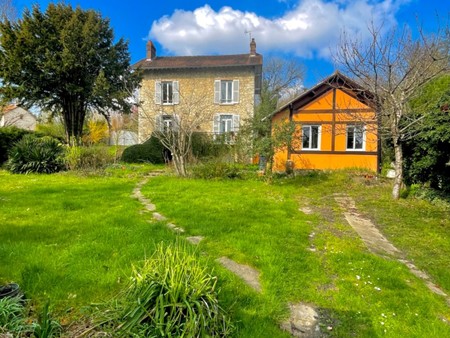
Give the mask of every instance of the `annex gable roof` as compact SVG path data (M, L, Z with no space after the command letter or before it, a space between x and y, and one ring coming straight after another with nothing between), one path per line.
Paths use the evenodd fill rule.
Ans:
M337 71L310 89L306 91L280 107L267 117L271 117L291 106L294 111L300 109L315 100L326 92L335 88L339 89L356 98L365 104L370 107L374 107L374 94L364 88L338 71Z

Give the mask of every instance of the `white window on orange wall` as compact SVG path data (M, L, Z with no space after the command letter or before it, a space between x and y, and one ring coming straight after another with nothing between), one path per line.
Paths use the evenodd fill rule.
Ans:
M349 150L364 150L365 148L365 127L362 125L348 125L346 129L346 149Z
M319 125L303 125L302 128L302 150L320 150L320 142L321 126Z

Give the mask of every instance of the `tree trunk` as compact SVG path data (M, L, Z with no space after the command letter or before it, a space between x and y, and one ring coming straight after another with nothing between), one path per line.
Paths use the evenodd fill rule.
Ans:
M392 197L397 200L400 196L400 192L403 180L403 150L401 144L397 141L399 140L394 140L394 151L395 159L394 163L395 175L393 188L392 193Z
M175 170L178 176L185 177L186 175L186 171L185 160L183 156L179 154L173 153L173 160L175 168Z

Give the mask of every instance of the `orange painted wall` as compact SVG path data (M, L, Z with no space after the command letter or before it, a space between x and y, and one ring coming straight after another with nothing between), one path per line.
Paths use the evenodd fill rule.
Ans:
M377 155L372 153L377 152L377 129L376 116L371 108L340 89L336 89L335 95L332 88L325 93L293 113L292 121L297 124L290 155L287 149L279 149L275 152L273 171L285 171L287 159L291 160L294 164L294 169L325 169L364 168L373 171L377 171ZM346 129L348 124L365 124L365 151L358 151L358 155L355 151L346 149ZM306 124L321 126L320 143L320 151L314 151L302 150L301 143L301 126ZM275 115L272 120L272 124L289 119L289 108L285 110ZM334 150L333 147L333 119L334 121ZM300 150L301 154L295 154ZM323 154L319 152L328 152Z

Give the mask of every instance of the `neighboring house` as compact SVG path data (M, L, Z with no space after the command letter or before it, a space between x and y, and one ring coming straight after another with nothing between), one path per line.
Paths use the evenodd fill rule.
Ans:
M187 114L196 115L202 114L203 118L192 119L196 125L190 126L197 131L217 134L234 134L238 132L240 125L244 120L253 116L255 104L259 101L261 86L262 56L256 52L256 43L252 38L249 54L206 56L175 56L161 57L156 55L156 49L150 40L147 44L147 58L136 63L133 67L143 71L143 79L139 94L139 99L141 103L139 110L139 141L143 142L149 138L154 130L163 131L176 128L180 120Z
M137 133L132 131L126 130L120 130L116 132L114 130L110 138L110 144L113 145L117 145L128 146L133 145L138 143L138 137Z
M275 152L273 167L273 171L285 171L287 166L296 169L324 169L363 168L373 171L379 171L380 155L380 148L378 134L378 122L377 115L371 101L373 95L348 78L337 72L312 88L278 109L272 115L272 132L275 132L277 124L290 121L296 124L292 142L290 147L282 147Z
M36 126L36 117L28 111L18 106L14 105L9 105L1 112L0 127L4 127L13 126L23 129L30 130L35 130Z

